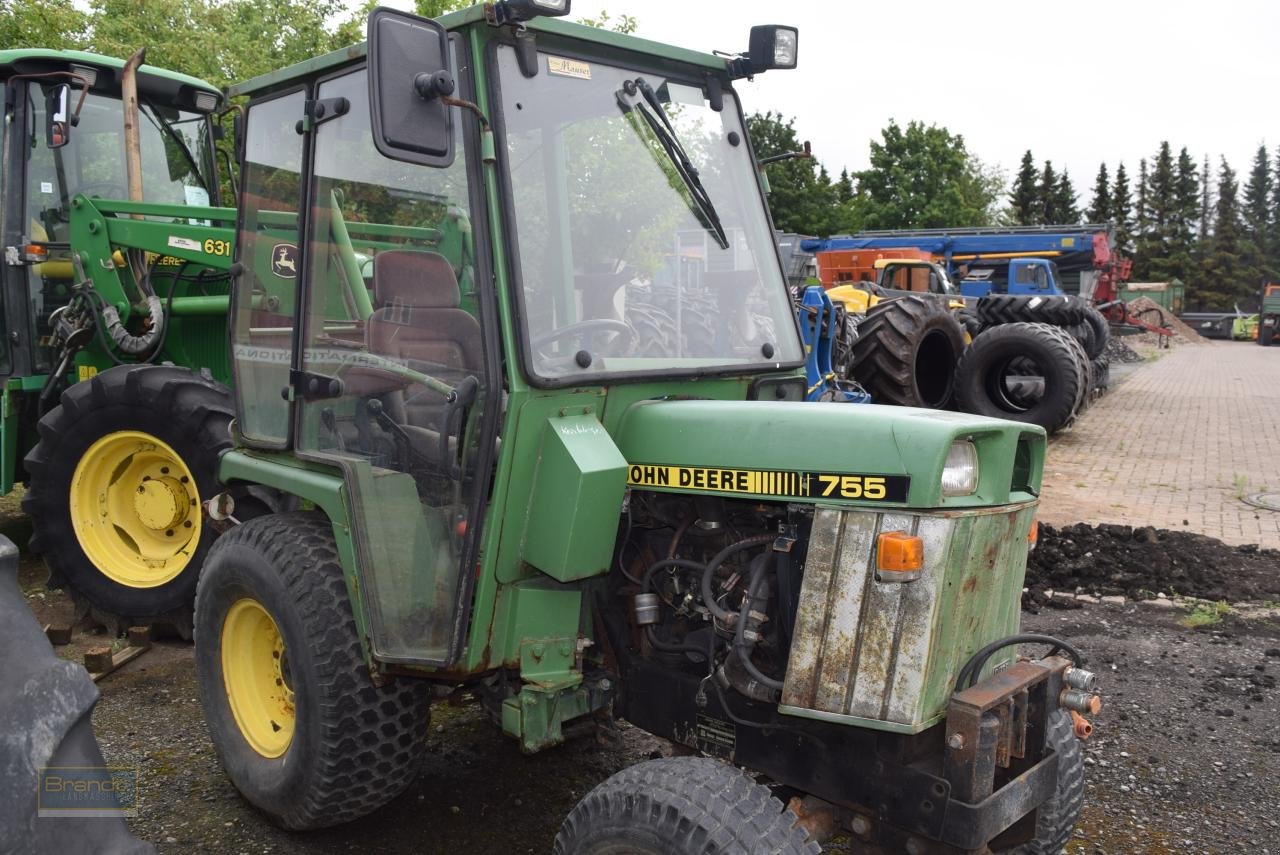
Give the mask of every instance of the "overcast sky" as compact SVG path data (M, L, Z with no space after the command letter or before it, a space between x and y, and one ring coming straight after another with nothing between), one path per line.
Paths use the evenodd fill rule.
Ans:
M1106 160L1110 173L1123 160L1134 184L1140 157L1150 157L1162 140L1188 148L1198 165L1208 153L1216 179L1219 158L1224 155L1236 171L1246 173L1258 145L1265 142L1275 159L1280 133L1280 0L1077 0L1065 3L1025 0L842 2L835 0L572 0L571 18L630 15L637 19L639 36L701 50L745 51L752 24L784 23L800 28L798 69L768 73L738 85L747 112L773 110L793 118L801 139L811 139L815 154L836 178L843 167L853 171L867 167L870 142L890 120L935 123L964 136L968 150L1013 177L1024 150L1069 170L1083 207L1088 204L1099 163ZM387 4L408 8L412 0L387 0Z
M637 18L637 35L699 49L744 50L752 24L783 23L800 27L799 66L795 71L767 73L739 86L746 111L773 109L794 118L797 130L833 174L867 167L869 143L890 120L935 123L964 136L969 150L1013 175L1025 149L1068 169L1085 205L1100 162L1124 161L1131 176L1164 138L1177 149L1185 144L1196 159L1225 155L1235 170L1246 171L1256 146L1265 141L1274 155L1280 136L1280 1L1087 0L1065 3L993 0L965 3L916 0L876 3L673 0L573 0L572 17L593 16L602 8Z

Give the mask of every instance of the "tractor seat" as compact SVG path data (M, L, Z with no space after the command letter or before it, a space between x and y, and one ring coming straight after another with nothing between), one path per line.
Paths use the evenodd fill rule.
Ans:
M376 254L373 264L373 295L376 308L366 323L366 346L371 353L387 357L453 385L466 376L481 373L483 362L480 326L474 316L460 308L460 289L452 267L444 256L429 251L387 250ZM390 415L402 424L438 429L438 417L444 406L441 396L420 386L375 371L355 370L348 374L348 389L361 396L391 396L384 402Z

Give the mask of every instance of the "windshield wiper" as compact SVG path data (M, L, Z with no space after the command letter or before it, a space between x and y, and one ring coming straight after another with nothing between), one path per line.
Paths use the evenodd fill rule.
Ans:
M685 150L651 86L642 78L637 78L633 81L627 81L616 94L618 104L623 113L637 112L644 120L664 150L674 170L686 187L691 210L722 249L729 249L729 241L711 198L699 178L698 171ZM638 92L642 98L634 103L628 101L627 96L633 96Z
M151 104L144 101L141 106L145 108L143 111L154 125L168 135L177 146L190 167L193 174L208 193L212 189L207 186L207 182L198 165L194 156L188 147L182 135L176 132Z

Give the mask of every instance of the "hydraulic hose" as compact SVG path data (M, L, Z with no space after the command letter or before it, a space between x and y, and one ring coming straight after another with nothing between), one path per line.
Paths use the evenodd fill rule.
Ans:
M1082 667L1085 661L1078 650L1068 643L1052 636L1040 634L1017 634L991 643L978 650L962 667L957 677L955 688L957 692L974 685L979 674L989 658L997 651L1016 644L1031 643L1053 645L1050 655L1061 650L1067 652L1077 667Z
M761 596L761 588L765 585L764 576L768 566L769 553L765 553L752 560L746 595L743 599L740 609L734 637L734 651L743 667L756 681L769 688L781 692L784 682L769 677L759 670L750 659L754 642L746 637L746 626L751 619L750 614L759 605L762 609L767 602L767 596Z
M707 564L701 580L701 591L704 604L718 621L727 623L732 613L721 607L716 603L713 588L713 581L716 570L730 557L740 552L768 543L772 543L776 538L772 533L750 537L736 542L724 548Z
M121 322L118 312L114 306L108 305L102 310L103 319L108 333L118 349L131 355L136 355L146 352L160 339L165 328L165 318L161 299L156 296L147 296L146 303L152 324L151 329L141 336L132 336Z

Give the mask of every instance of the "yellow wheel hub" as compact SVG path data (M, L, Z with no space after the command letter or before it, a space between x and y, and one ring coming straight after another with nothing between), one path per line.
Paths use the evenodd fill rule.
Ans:
M120 584L135 588L157 587L177 577L188 564L199 543L201 530L201 507L194 477L179 455L169 445L149 434L138 431L118 431L100 438L85 452L74 472L69 496L71 516L76 536L87 557L105 576Z
M275 621L260 603L248 597L234 602L223 620L221 658L225 687L230 709L243 737L256 752L267 758L277 758L284 754L292 739L295 723L294 697L285 646Z

